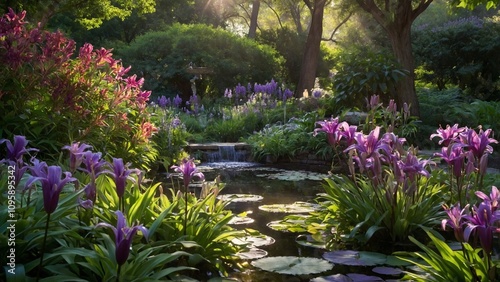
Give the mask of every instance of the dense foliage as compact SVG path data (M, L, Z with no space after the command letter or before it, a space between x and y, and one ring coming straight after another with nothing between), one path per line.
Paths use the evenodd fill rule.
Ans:
M414 29L414 38L413 42L417 64L421 66L417 72L421 80L432 83L440 89L444 89L450 85L457 85L471 97L483 100L500 100L500 59L496 55L500 50L500 25L497 18L487 18L483 19L473 16L448 22L439 26L419 26Z
M148 140L157 129L150 121L146 108L151 92L142 89L143 79L133 75L127 75L131 67L125 68L119 60L114 59L110 50L96 49L89 43L81 47L78 54L74 54L75 44L60 32L51 32L28 25L24 20L25 12L17 14L11 11L0 19L0 61L3 67L0 71L0 110L3 114L0 119L2 125L1 136L25 135L44 155L57 158L60 148L67 143L75 141L85 141L104 153L119 156L140 166L148 167L155 158L155 152Z
M251 40L245 39L220 29L215 29L205 25L187 25L175 24L162 31L151 32L139 37L128 47L116 51L123 61L134 65L135 71L144 75L146 79L145 88L151 90L157 95L163 95L173 97L179 93L185 102L191 94L196 94L202 97L208 95L215 97L221 96L226 88L241 82L264 81L273 77L277 79L281 76L281 57L268 46L258 44ZM209 69L207 74L190 73L189 68L205 67ZM196 84L196 93L193 93L192 81Z

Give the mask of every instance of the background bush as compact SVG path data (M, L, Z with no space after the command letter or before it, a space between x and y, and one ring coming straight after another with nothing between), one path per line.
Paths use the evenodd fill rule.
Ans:
M421 67L416 71L420 80L431 83L440 89L444 89L450 84L457 85L469 95L474 98L485 100L500 100L500 59L497 55L500 51L500 25L497 18L490 18L482 19L475 17L467 17L445 23L439 26L421 26L414 29L413 46L417 64Z
M213 70L212 74L202 75L202 79L196 80L197 95L202 97L206 95L223 95L225 88L241 83L245 84L252 81L265 81L273 78L278 79L281 75L282 58L269 46L259 45L254 41L238 36L226 31L199 24L195 25L187 25L175 24L162 31L148 33L139 37L128 47L116 51L123 61L134 65L136 73L141 73L146 79L145 88L153 91L157 96L164 95L170 97L180 94L184 101L188 100L192 92L190 81L195 75L186 72L190 64L199 67L207 67Z

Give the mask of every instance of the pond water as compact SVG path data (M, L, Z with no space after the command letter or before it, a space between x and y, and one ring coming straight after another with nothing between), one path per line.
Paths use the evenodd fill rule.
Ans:
M307 202L312 202L318 193L324 192L321 185L322 179L326 177L328 168L320 168L313 171L295 167L295 170L265 166L249 163L202 163L198 167L205 175L206 179L210 181L220 174L222 182L226 183L226 187L222 190L221 194L256 194L263 197L261 201L255 202L233 202L227 207L237 214L247 211L249 217L255 220L253 223L233 226L237 228L251 228L275 239L275 243L267 246L258 247L268 252L268 257L286 256L322 258L323 253L327 250L298 245L295 240L299 234L276 231L267 226L269 222L282 219L288 214L263 211L258 208L262 205L283 204L291 204L298 201ZM358 267L335 265L332 270L318 274L302 275L295 275L279 274L262 270L251 265L251 261L248 262L249 267L243 272L234 272L230 276L244 282L249 281L311 281L314 277L326 276L341 273L367 273L367 267ZM339 280L314 280L318 281L341 281ZM385 281L381 280L365 280L368 281ZM341 280L345 282L354 280Z

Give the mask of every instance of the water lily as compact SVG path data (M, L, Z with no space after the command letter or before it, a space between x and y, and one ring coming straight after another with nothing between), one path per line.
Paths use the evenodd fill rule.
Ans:
M147 240L148 236L148 229L142 225L128 226L125 218L122 212L118 210L114 213L117 215L117 223L116 227L108 223L100 223L95 226L98 227L107 227L112 229L114 233L115 237L115 246L116 244L115 255L116 261L119 266L123 265L127 261L130 251L133 237L136 235L137 231L141 231L143 235Z

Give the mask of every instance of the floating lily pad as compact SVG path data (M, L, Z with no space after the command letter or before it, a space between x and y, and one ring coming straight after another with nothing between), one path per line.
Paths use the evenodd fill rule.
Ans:
M385 264L387 259L386 255L380 253L359 251L345 250L339 250L337 251L328 252L323 254L323 258L331 262L344 265L359 266L371 266L381 264Z
M223 201L238 202L257 202L262 200L263 198L262 196L253 194L224 194L219 196L216 198Z
M268 254L266 251L258 248L250 248L248 251L244 252L240 252L235 255L241 259L249 260L258 259L259 259L267 256Z
M384 281L382 278L374 276L367 276L369 275L351 273L346 275L341 274L337 274L323 277L318 277L310 280L310 282L371 282Z
M269 236L265 235L262 235L258 236L247 236L239 238L235 238L230 241L236 244L242 245L245 244L249 244L250 247L257 247L269 245L275 243L275 239Z
M298 201L292 204L277 204L265 205L259 206L259 209L264 211L278 213L309 213L320 209L321 205L305 202Z
M374 272L380 274L387 275L398 276L404 273L404 271L398 268L390 267L376 267L371 270Z
M235 216L227 223L230 224L236 225L245 224L249 224L254 222L255 220L252 218L245 216Z
M298 214L296 215L292 215L288 216L284 219L280 220L272 221L267 224L268 227L276 231L289 232L306 232L307 228L306 219L310 217L309 215L302 215Z
M299 235L296 239L296 242L300 245L310 247L324 249L326 248L325 244L324 237L319 234L321 238L317 238L317 236L302 234L303 235ZM319 239L321 240L316 240Z
M268 257L256 260L251 263L254 267L256 267L266 271L274 272L282 274L301 275L319 273L333 269L333 264L325 260L316 258L306 257L281 256L279 257Z
M277 173L269 174L260 174L256 176L261 177L265 177L270 179L274 179L286 181L296 181L307 180L320 181L327 177L327 176L328 175L319 173L307 171L288 171L284 170Z

